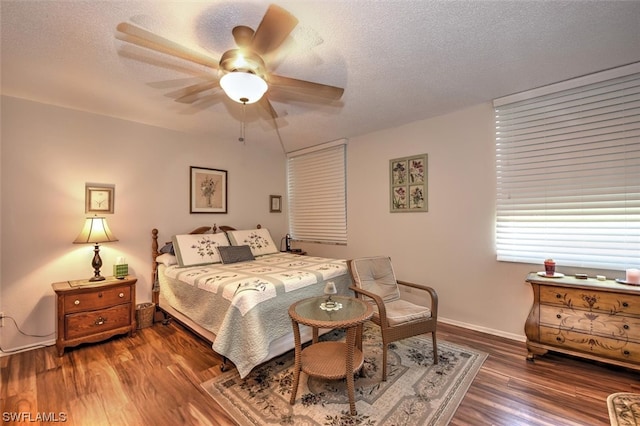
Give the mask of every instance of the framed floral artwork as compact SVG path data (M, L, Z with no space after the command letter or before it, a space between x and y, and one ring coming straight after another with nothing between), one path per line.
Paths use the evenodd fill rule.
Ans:
M427 195L428 183L427 166L428 154L421 154L412 156L394 159L390 160L389 164L390 186L390 212L428 212L428 200Z
M190 213L227 213L227 171L215 169L196 167L190 166Z
M113 214L114 212L115 185L105 184L95 184L85 183L85 213L104 214Z

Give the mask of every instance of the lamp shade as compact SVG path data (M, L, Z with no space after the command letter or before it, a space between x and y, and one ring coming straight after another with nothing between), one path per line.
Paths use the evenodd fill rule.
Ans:
M328 294L328 295L337 293L337 290L334 282L332 281L330 281L326 283L324 289L324 294Z
M118 241L109 228L105 217L92 217L86 219L83 229L73 242L75 244L82 244L91 243L95 244L100 243Z
M224 75L220 80L220 85L227 95L233 100L240 103L249 104L254 103L260 100L268 88L267 84L264 79L255 74L242 71L234 71Z

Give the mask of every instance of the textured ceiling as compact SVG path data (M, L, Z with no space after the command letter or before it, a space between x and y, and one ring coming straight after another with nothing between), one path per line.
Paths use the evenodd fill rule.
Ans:
M347 138L454 111L509 94L626 64L640 61L640 1L437 1L415 0L381 1L313 1L276 1L300 20L280 52L267 63L280 75L343 87L345 91L341 101L330 104L308 101L301 97L271 100L279 116L277 128L256 114L257 105L246 106L246 144L266 144L274 149L290 151L341 138ZM130 45L116 38L116 25L122 21L134 23L181 44L219 58L224 51L234 47L231 29L240 24L256 28L270 3L258 1L1 1L1 82L2 94L207 136L237 144L243 108L218 92L204 93L199 101L191 105L174 102L171 94L212 74L205 67Z

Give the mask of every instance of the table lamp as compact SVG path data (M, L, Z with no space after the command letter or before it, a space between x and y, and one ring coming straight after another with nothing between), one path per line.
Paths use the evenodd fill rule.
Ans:
M94 269L94 276L88 280L91 282L106 280L103 276L100 275L100 269L102 266L102 261L99 255L99 243L118 241L109 228L105 217L94 217L86 218L84 226L77 238L72 242L75 244L86 244L88 243L95 244L94 252L94 256L91 264Z
M336 306L335 302L331 299L331 295L337 293L337 290L334 282L332 281L328 281L325 285L324 290L324 294L328 296L327 300L325 302L325 306L328 308L332 308Z

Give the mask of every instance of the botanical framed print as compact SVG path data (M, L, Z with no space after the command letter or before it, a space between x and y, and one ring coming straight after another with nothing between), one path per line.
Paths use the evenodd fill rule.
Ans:
M424 212L428 211L427 185L428 183L427 166L428 154L421 154L412 156L394 159L390 160L389 166L390 182L390 212Z
M227 213L227 171L214 169L190 166L190 213Z
M282 211L281 206L281 196L274 195L270 195L270 212L275 212L279 213Z
M85 213L104 214L114 214L115 185L99 184L91 184L87 183L85 186Z

